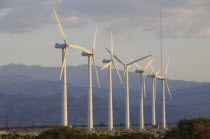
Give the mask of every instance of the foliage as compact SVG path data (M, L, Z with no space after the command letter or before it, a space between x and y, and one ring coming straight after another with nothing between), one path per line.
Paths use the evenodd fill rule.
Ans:
M188 119L183 119L178 122L176 126L166 131L165 135L159 133L164 133L162 132L158 133L158 131L156 132L134 132L136 131L131 132L119 131L120 132L108 133L103 128L101 129L97 129L98 131L94 133L88 133L86 129L82 128L75 128L60 126L53 126L53 127L49 129L44 131L40 134L38 136L20 135L15 132L13 134L3 135L2 134L0 138L5 139L155 139L159 138L170 139L210 139L210 120L209 118L201 117L196 117L198 118Z
M28 135L22 136L18 134L15 133L11 134L12 133L5 135L1 135L1 137L0 135L1 139L35 139L35 136L32 136Z
M205 117L195 117L197 118L189 119L184 119L180 120L177 124L177 127L175 127L170 130L166 132L165 138L170 139L210 139L210 119Z
M146 134L138 132L126 132L111 134L104 133L98 134L94 133L90 134L84 129L80 128L73 128L58 126L56 126L49 130L45 131L38 136L37 139L131 139L129 138L136 139L154 139L154 136L149 134Z
M76 128L72 128L61 126L56 126L52 127L52 129L42 132L37 138L38 139L59 139L57 138L62 139L75 139L84 138L87 134L86 130L81 128L81 129Z

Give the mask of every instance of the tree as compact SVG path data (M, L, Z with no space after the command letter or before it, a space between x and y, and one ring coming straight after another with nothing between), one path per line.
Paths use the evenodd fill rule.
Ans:
M177 127L172 128L171 130L166 132L165 138L170 139L209 139L210 137L210 119L206 117L195 117L197 118L188 119L184 119L180 120L177 124Z

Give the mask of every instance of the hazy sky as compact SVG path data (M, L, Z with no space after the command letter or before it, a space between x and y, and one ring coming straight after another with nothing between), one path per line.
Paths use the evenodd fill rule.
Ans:
M163 56L164 68L168 59L170 60L169 71L169 78L175 79L197 81L206 81L210 82L210 28L210 0L0 0L0 44L1 49L0 54L0 65L5 65L11 63L31 65L52 66L61 66L61 50L53 48L56 42L63 43L53 12L52 7L56 9L65 33L69 43L83 46L90 50L93 42L93 37L96 27L98 28L97 44L96 49L97 66L103 66L102 59L110 57L104 48L110 47L110 28L113 32L114 45L115 54L125 62L129 62L129 56L135 59L152 53L154 61L153 65L157 71L160 67L160 8L163 8ZM82 57L80 50L69 49L68 54L68 65L79 65L87 63L87 57ZM138 63L144 66L148 60ZM118 64L118 68L122 69L122 66ZM134 67L129 70L134 71Z

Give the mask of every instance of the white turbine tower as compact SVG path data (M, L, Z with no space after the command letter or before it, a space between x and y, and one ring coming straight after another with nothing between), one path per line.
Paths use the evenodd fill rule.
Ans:
M150 55L146 56L133 61L127 64L123 63L120 59L113 54L113 57L124 66L124 77L126 77L126 86L125 99L126 103L125 101L125 130L128 131L130 130L130 118L129 103L129 82L128 67L129 69L131 65L150 56L152 55ZM110 52L107 48L106 50L111 54L111 50Z
M168 66L169 63L167 63L166 67L165 76L157 76L157 78L161 80L161 84L162 96L162 127L165 131L166 127L166 115L165 100L165 85L166 83L166 87L167 87L170 98L172 99L170 91L168 84L167 78Z
M145 78L144 73L147 68L148 68L152 61L153 60L149 61L147 65L143 68L136 63L134 63L138 69L134 72L141 74L140 75L140 90L141 88L140 95L140 122L139 120L140 124L139 122L140 126L140 130L143 131L144 127L144 100L143 100L145 96L146 98L146 89ZM131 59L130 57L131 61L133 61L132 57Z
M113 126L113 112L112 97L112 64L115 69L122 84L123 84L122 78L121 77L117 69L116 65L114 61L113 54L113 46L112 31L111 33L111 60L107 60L103 59L103 63L109 63L107 64L103 67L100 69L102 70L109 66L109 90L108 105L108 130L109 132L113 132L114 131Z
M92 61L93 61L95 69L97 81L98 82L98 86L100 89L100 85L98 76L98 72L96 66L95 59L94 55L96 54L94 52L96 44L96 41L97 29L94 36L94 39L92 47L92 52L86 52L88 51L82 52L82 56L87 56L88 58L88 72L89 84L88 103L88 130L89 132L93 132L94 131L93 126L93 106L92 102L93 104L92 99Z
M80 46L72 45L70 45L68 44L63 30L58 17L56 12L53 8L54 12L60 31L62 39L63 37L64 43L65 44L60 44L56 43L55 46L55 48L61 48L62 50L62 67L60 75L60 80L62 77L62 82L63 86L62 91L63 92L62 95L62 124L64 126L68 126L68 122L67 109L67 86L66 69L66 57L67 49L68 47L73 48L80 49L87 52L91 52L86 49Z
M156 102L156 77L160 72L160 70L156 72L154 70L152 66L152 64L150 64L151 69L153 73L151 74L153 75L149 75L149 74L146 76L152 78L152 96L151 94L152 98L152 125L156 125L156 109L155 104L156 104L155 100Z

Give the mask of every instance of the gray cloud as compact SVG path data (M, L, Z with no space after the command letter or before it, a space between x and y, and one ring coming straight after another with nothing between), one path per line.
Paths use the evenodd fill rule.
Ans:
M35 0L13 0L9 1L1 0L1 5L0 9L5 8L13 8L13 10L3 17L0 17L1 24L0 29L1 32L23 32L32 31L35 29L37 29L49 24L55 24L55 20L52 14L52 8L55 7L60 15L62 21L71 26L78 27L87 25L93 22L103 24L107 24L104 30L108 30L110 28L118 32L131 31L139 27L142 31L151 32L155 34L159 34L159 10L161 6L163 9L164 33L171 37L210 37L210 19L208 18L208 14L210 10L210 0L184 0L186 1L180 0L173 1L165 0L96 0Z
M6 9L13 9L7 13L7 14L0 18L1 25L0 26L0 30L1 32L20 33L25 32L29 32L42 27L47 24L52 23L53 19L52 18L52 7L60 2L58 1L60 0L44 0L46 1L39 0L33 1L35 0L13 0L9 1L6 1L2 4L4 4L4 7L2 7L1 6L0 13Z

